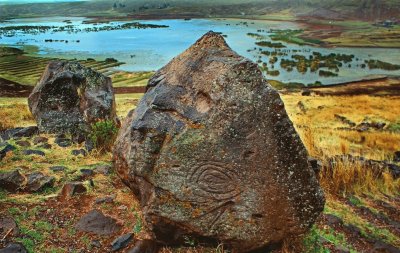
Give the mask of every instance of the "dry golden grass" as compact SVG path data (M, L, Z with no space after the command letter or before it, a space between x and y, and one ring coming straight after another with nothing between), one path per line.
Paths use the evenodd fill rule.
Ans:
M334 115L338 114L358 124L365 120L383 122L387 124L398 122L400 117L398 110L400 103L400 99L394 96L378 97L364 95L358 96L315 96L305 97L295 92L281 95L288 113L311 156L318 158L327 164L328 158L338 155L349 154L355 156L361 156L369 159L384 160L390 160L394 152L400 150L400 133L383 130L360 132L350 129L348 125L336 119ZM325 190L335 194L346 192L352 193L371 192L375 193L382 192L389 194L398 194L400 190L400 180L394 180L389 173L383 173L383 176L377 176L369 169L358 162L344 161L338 160L332 170L325 166L321 173L321 183ZM306 109L305 114L297 107L300 100Z
M19 126L23 126L34 125L35 123L27 105L27 98L0 98L0 131L11 128Z

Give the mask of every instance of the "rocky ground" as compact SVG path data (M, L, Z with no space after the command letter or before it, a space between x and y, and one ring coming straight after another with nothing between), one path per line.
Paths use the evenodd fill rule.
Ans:
M398 96L387 94L381 96L382 89L377 89L379 93L355 94L352 87L349 94L343 93L343 86L326 90L330 94L321 94L319 89L304 92L280 91L289 115L311 155L317 158L315 167L327 197L327 202L323 213L309 234L298 240L289 240L284 244L286 252L384 252L400 252L400 183L398 171L400 159L400 140L398 108L400 106ZM133 196L130 190L121 183L112 166L110 153L88 152L85 143L76 144L71 141L71 136L39 135L35 127L29 127L1 133L0 158L0 247L24 247L29 252L108 252L114 249L119 252L129 252L136 240L148 239L138 203ZM8 119L8 129L33 125L32 116L21 112L27 108L26 99L0 97L0 117ZM187 238L185 246L177 249L164 248L161 252L224 252L223 247L213 248L204 248L191 238ZM117 101L117 114L123 118L129 109L134 108L141 94L126 94ZM348 155L359 158L350 159ZM376 172L374 162L378 163ZM0 252L16 252L4 250Z

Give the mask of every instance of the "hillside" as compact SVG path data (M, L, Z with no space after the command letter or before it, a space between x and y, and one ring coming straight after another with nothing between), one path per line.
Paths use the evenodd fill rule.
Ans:
M194 17L227 17L269 15L286 10L292 14L293 18L298 17L310 16L318 18L326 18L330 19L345 18L371 20L393 18L399 18L400 2L393 0L330 0L326 1L308 0L285 0L281 1L269 0L264 1L258 0L236 0L232 1L222 0L215 1L203 0L194 2L186 0L147 1L141 0L94 0L85 2L47 3L8 5L3 5L0 11L0 18L4 19L15 17L47 16L52 15L75 16L135 16L144 17L148 16L161 18L173 14L178 17L183 14Z

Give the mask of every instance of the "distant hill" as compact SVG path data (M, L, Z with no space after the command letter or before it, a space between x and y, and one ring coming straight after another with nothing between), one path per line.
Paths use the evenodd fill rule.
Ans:
M76 0L72 2L34 3L13 5L13 4L2 5L0 9L0 18L4 19L16 17L49 16L55 15L68 16L101 16L105 17L120 16L136 16L158 18L179 16L206 17L227 17L267 15L286 10L293 14L293 17L310 17L326 19L348 19L379 20L391 18L400 18L400 0L394 0L287 0L199 0L195 1L191 0L94 0L77 2Z

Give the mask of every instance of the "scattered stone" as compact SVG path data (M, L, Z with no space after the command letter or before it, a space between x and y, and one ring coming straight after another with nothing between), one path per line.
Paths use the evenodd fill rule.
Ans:
M87 192L87 190L85 186L84 186L82 182L69 182L64 185L61 192L61 196L65 199L71 198L77 194L79 194Z
M16 147L12 145L8 144L0 151L0 162L7 154L8 153L12 151L16 150Z
M15 142L18 146L23 147L30 147L31 145L32 144L28 141L17 141Z
M382 130L386 125L386 123L382 122L369 122L365 120L363 122L358 125L357 125L356 129L361 132L367 131L371 129L376 130Z
M53 187L55 182L55 177L49 176L47 176L40 172L33 172L35 173L28 174L27 177L27 183L25 187L25 190L29 192L38 192L42 191L46 188L51 187Z
M337 216L336 215L328 214L324 214L325 220L326 218L326 222L329 226L333 227L336 226L341 225L343 224L343 220Z
M97 198L96 197L95 204L111 203L113 203L116 197L115 195L111 195L113 196L108 196Z
M39 148L47 149L51 149L52 147L53 146L47 143L42 144L37 146Z
M395 161L393 162L400 162L400 151L396 151L394 154L393 160Z
M91 169L82 168L81 170L80 168L80 171L82 175L83 176L85 177L89 177L94 175L94 171Z
M308 89L306 89L302 91L301 95L304 96L311 96L311 91Z
M320 175L319 174L322 168L322 162L317 159L312 157L308 157L308 161L311 167L314 171L316 175Z
M67 170L68 168L64 166L53 166L49 168L51 171L56 172L63 172Z
M38 136L34 138L33 141L34 145L37 145L42 143L46 143L48 142L48 138L40 136Z
M24 137L31 137L37 134L38 134L38 127L34 126L29 126L31 127L24 127L26 128L20 127L12 129L9 129L0 134L1 139L4 141L6 141L10 139Z
M88 138L85 142L85 148L89 153L93 151L95 147L94 148L94 143L89 139Z
M91 242L91 246L97 248L101 248L101 244L99 240L94 240Z
M18 226L14 219L11 217L0 217L0 238L6 238L9 236L17 237L18 236L20 231Z
M82 149L78 149L80 150L72 150L71 153L72 155L77 156L81 155L83 156L87 156L87 154L86 150Z
M111 243L112 249L112 251L117 251L126 247L132 241L133 237L133 233L128 233L123 235L122 235L117 238Z
M2 189L6 190L11 193L14 193L21 189L24 184L25 180L25 177L18 171L20 170L15 170L11 172L0 173L0 189Z
M400 253L400 249L384 242L382 241L377 241L374 245L373 252L376 253Z
M102 120L111 120L117 123L116 116L115 101L111 78L105 76L98 72L84 66L77 62L61 61L51 61L47 66L39 82L30 95L28 99L29 107L36 121L41 132L58 133L69 133L73 136L85 136L90 128L90 124Z
M0 248L0 253L27 253L27 251L25 247L20 243L9 243L5 248L1 249Z
M222 242L230 251L247 252L265 247L271 243L278 243L289 237L306 233L323 210L325 201L323 192L313 171L308 164L306 150L286 112L278 93L267 83L257 65L233 52L219 34L210 31L187 50L158 71L149 81L147 91L135 110L129 113L119 132L113 153L115 170L123 181L140 200L145 221L154 240L167 245L182 242L186 236Z
M334 117L343 123L349 125L351 127L355 127L356 125L356 123L355 123L343 116L336 114L335 113Z
M102 165L96 166L96 168L94 170L96 173L106 175L110 175L112 171L113 167L114 166L110 165L106 164L108 165Z
M45 153L43 151L37 150L33 150L29 149L27 150L23 150L22 153L24 155L32 155L45 156Z
M121 227L116 221L115 219L108 216L105 216L101 211L97 210L92 210L81 218L75 226L77 230L85 232L89 232L98 235L109 235L115 233L119 231Z
M54 142L59 146L64 148L67 147L71 146L72 145L72 141L70 139L64 138L59 138L57 137Z
M138 241L132 249L128 250L128 253L155 253L159 252L160 248L160 245L153 240L152 240L144 239L146 240L142 240Z

